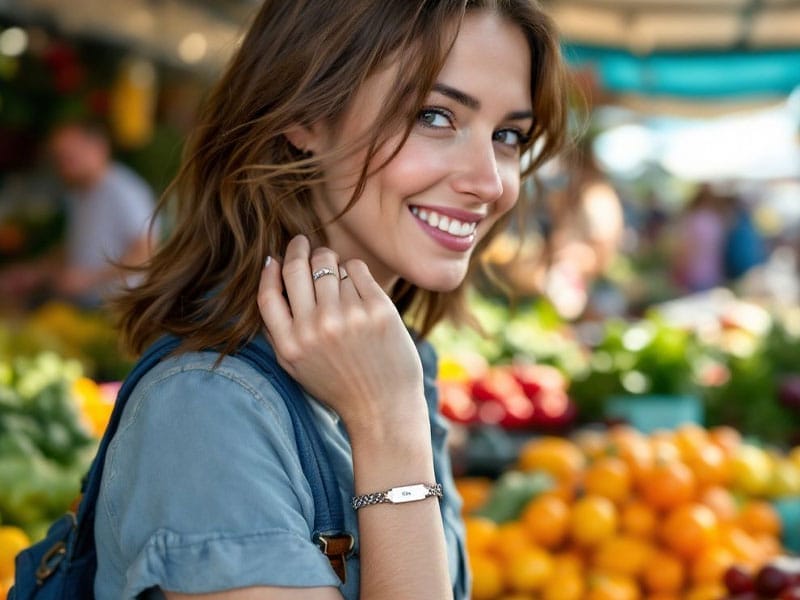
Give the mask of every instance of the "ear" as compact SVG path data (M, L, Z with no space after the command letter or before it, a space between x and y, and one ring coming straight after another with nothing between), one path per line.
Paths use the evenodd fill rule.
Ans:
M298 124L291 127L285 134L286 137L290 144L303 153L318 154L321 150L321 142L320 127L316 125L307 126Z

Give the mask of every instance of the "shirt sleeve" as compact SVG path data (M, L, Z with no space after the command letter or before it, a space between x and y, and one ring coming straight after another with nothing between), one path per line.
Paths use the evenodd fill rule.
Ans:
M146 183L133 173L120 168L114 191L115 214L117 231L128 245L147 234L153 217L155 204L153 195Z
M158 377L144 379L132 395L109 452L99 510L108 510L108 522L116 524L115 534L127 577L123 598L133 598L153 587L186 593L200 593L259 585L302 587L336 586L340 583L327 560L310 539L315 508L308 484L302 473L286 407L266 379L244 364L230 368L230 358L214 369L212 358L157 371Z

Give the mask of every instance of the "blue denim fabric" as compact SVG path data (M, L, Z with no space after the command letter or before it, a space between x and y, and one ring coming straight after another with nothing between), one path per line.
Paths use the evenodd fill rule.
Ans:
M357 518L349 503L353 493L353 475L350 445L342 423L334 412L309 397L314 416L333 463L346 511L346 528L357 536L355 551L347 562L347 583L342 585L328 561L311 541L315 507L298 459L289 414L269 382L246 362L226 356L217 367L218 354L189 353L166 359L147 373L132 393L107 456L94 526L99 565L94 589L98 600L145 598L163 598L159 588L193 594L256 585L300 587L337 586L347 600L358 599L359 573ZM457 599L466 598L467 573L463 526L460 516L461 501L455 488L445 445L448 426L436 408L435 355L427 343L419 345L425 373L425 391L430 409L436 473L445 490L441 506L448 546L449 568Z

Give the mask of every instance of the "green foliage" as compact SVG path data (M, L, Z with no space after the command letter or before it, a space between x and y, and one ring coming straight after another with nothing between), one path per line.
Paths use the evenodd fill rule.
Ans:
M81 421L78 410L70 395L70 385L82 373L78 362L63 359L52 353L42 353L34 357L0 361L0 514L3 522L20 526L35 534L42 523L48 522L66 510L79 491L81 477L88 468L95 446L95 442Z

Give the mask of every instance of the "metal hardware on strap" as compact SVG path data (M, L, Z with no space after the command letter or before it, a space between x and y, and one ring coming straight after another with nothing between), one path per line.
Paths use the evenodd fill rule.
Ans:
M354 537L347 533L334 535L318 534L315 540L322 552L328 559L333 569L343 584L346 583L346 558L352 551L354 547Z
M59 565L66 555L66 545L63 541L59 541L50 548L42 557L40 564L35 573L37 584L41 586L47 578L48 578L55 572Z

